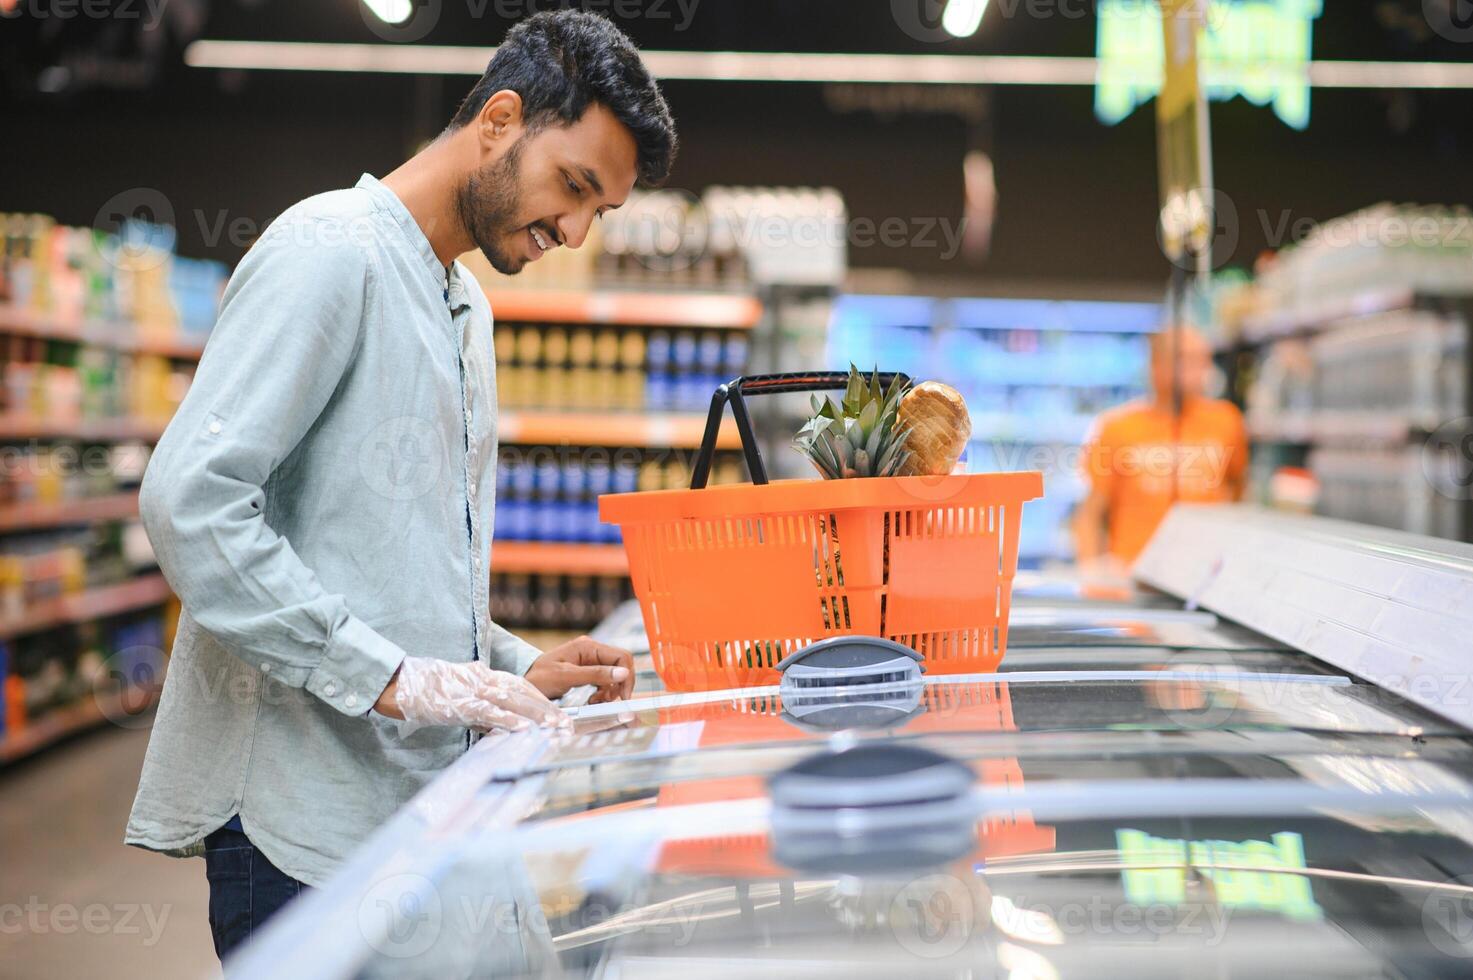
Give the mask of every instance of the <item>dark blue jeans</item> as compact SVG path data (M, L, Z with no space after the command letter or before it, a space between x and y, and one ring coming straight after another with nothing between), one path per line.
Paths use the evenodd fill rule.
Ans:
M249 840L245 834L228 825L205 837L207 879L209 884L209 919L216 952L222 960L237 946L244 942L274 914L307 887L278 869Z

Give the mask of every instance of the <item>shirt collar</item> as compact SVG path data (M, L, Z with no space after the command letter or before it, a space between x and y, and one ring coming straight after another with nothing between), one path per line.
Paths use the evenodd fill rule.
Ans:
M452 262L448 270L439 260L431 244L416 220L396 194L371 175L364 173L355 186L368 192L377 207L387 212L401 229L408 243L421 258L435 283L443 290L448 290L448 299L453 309L470 304L462 283L458 263Z

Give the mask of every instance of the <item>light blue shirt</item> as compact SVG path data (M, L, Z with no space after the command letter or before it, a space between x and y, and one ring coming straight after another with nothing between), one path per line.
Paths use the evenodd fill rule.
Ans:
M479 285L458 262L447 271L401 200L369 175L355 187L310 198L285 212L251 248L232 277L193 385L150 460L141 491L141 513L161 567L184 608L126 837L132 845L186 853L237 812L249 837L281 871L319 886L354 847L468 746L464 729L423 728L402 736L399 723L368 712L405 655L468 661L478 656L496 668L524 674L538 652L487 618L497 423L491 312Z

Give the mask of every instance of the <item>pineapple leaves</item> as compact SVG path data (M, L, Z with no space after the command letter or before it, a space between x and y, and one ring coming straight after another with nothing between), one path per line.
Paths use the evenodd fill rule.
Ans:
M794 447L808 457L823 476L829 479L894 475L905 465L911 453L904 446L909 432L899 422L899 404L909 386L896 376L887 387L882 385L877 367L866 377L852 363L841 403L836 404L831 397L810 396L811 416L795 436Z

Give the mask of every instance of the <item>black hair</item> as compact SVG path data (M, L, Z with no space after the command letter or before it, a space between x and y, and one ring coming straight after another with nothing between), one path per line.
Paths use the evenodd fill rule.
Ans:
M602 15L572 9L541 12L514 26L500 45L485 72L462 103L448 129L457 130L475 119L493 94L504 89L514 91L522 98L524 123L531 133L550 123L566 126L579 121L591 103L603 104L632 134L637 147L639 180L646 185L659 185L669 173L678 144L674 123L663 96L630 39Z

